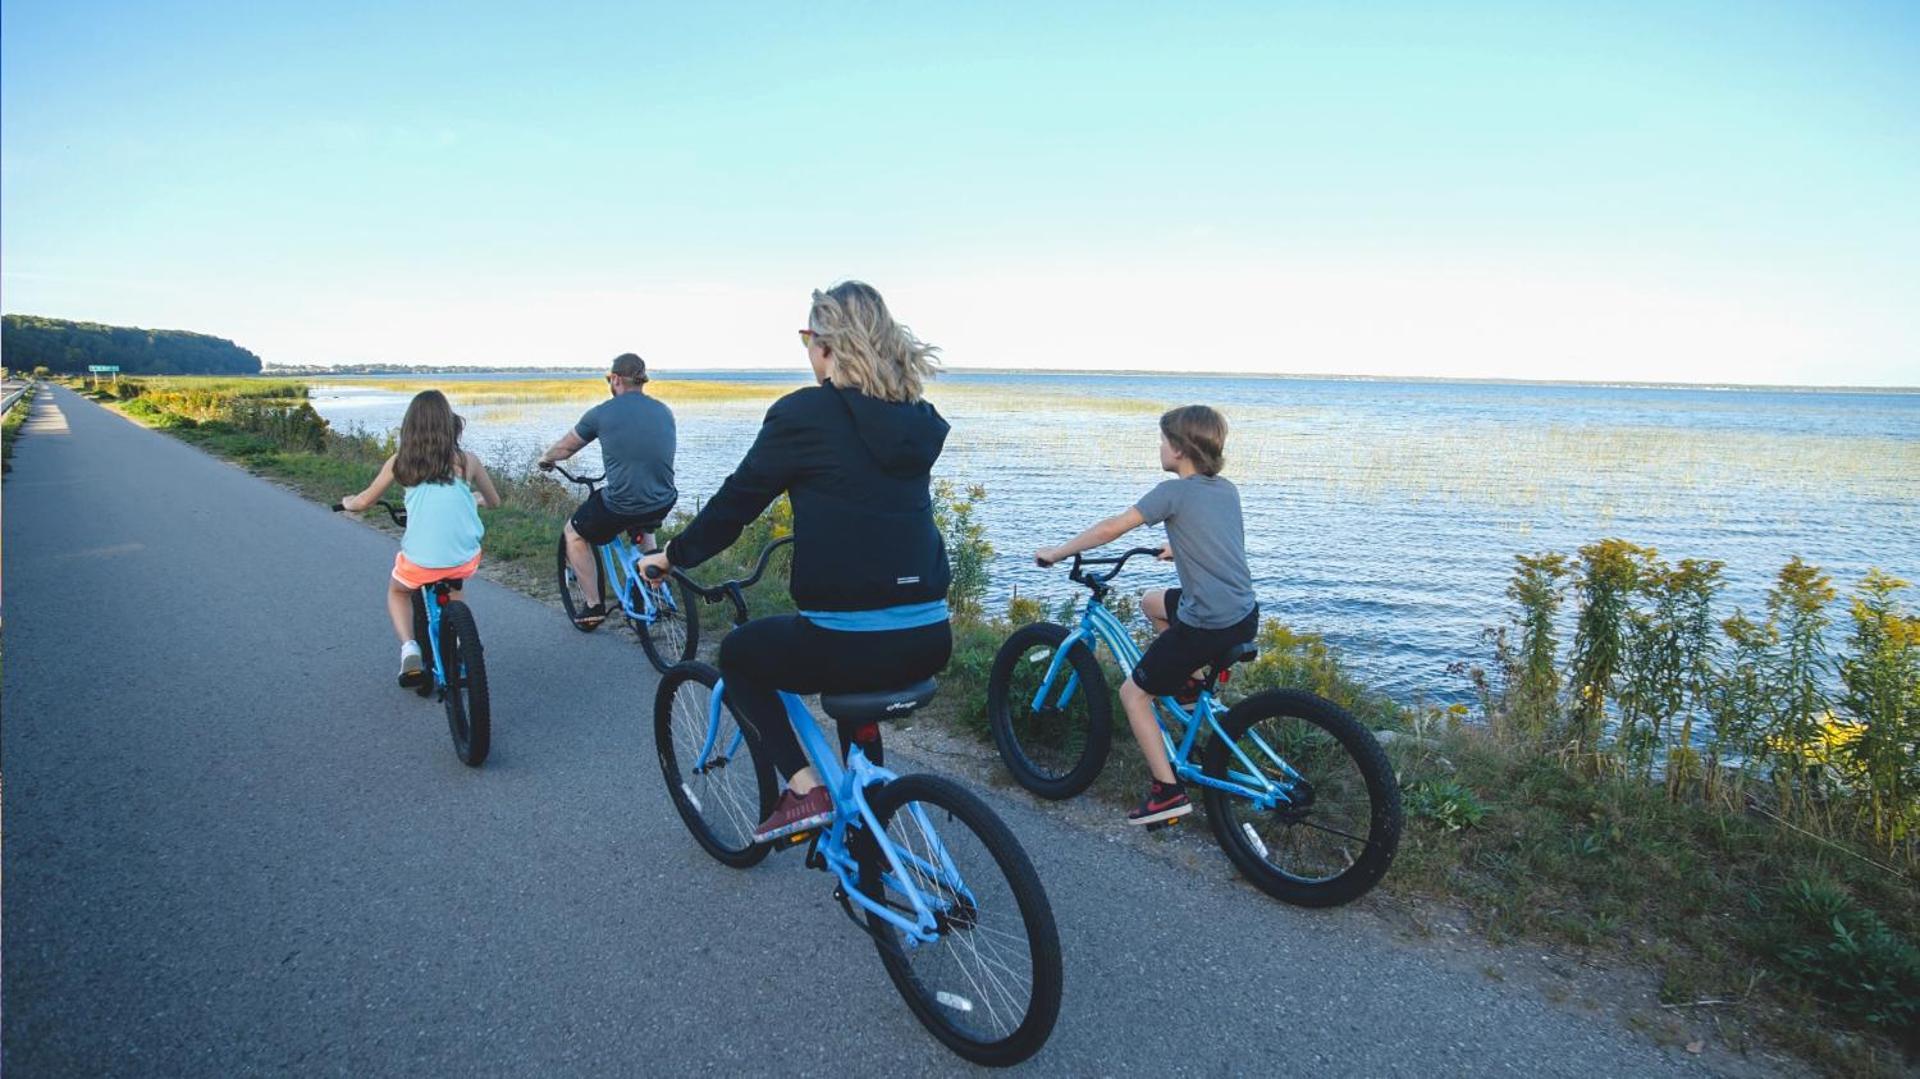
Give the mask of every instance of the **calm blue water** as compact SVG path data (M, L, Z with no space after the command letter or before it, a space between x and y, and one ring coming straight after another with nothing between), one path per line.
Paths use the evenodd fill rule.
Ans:
M1722 611L1757 609L1774 574L1794 554L1826 567L1845 589L1873 565L1912 580L1920 568L1920 394L1450 383L1120 374L1022 374L967 372L947 375L928 393L954 426L938 475L989 490L981 515L995 549L994 593L1063 598L1071 591L1062 571L1033 568L1027 553L1126 507L1157 479L1157 414L1164 407L1202 401L1223 409L1232 424L1226 473L1241 489L1257 586L1267 613L1334 641L1358 672L1403 699L1460 700L1467 688L1445 668L1456 660L1485 658L1478 633L1506 616L1504 593L1514 554L1574 548L1610 535L1657 547L1667 558L1715 558L1728 564ZM751 442L766 401L675 405L680 427L679 481L686 506L714 490ZM523 464L572 423L584 403L465 406L471 446L501 464ZM314 405L338 426L395 427L406 397L342 380L316 387ZM794 373L725 373L698 376L797 386ZM1171 568L1147 566L1125 583L1144 588L1173 584ZM457 401L461 378L442 379Z

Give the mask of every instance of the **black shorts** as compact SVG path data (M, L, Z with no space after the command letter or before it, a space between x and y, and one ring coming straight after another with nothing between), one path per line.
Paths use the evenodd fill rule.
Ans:
M576 510L570 520L575 532L588 542L597 546L611 542L621 532L652 532L658 530L673 507L672 502L655 511L640 515L617 514L606 506L600 490L594 490Z
M1180 621L1176 616L1181 590L1175 587L1164 594L1169 627L1151 642L1130 676L1135 683L1154 696L1172 695L1181 690L1193 672L1211 664L1233 646L1253 640L1258 630L1259 612L1257 605L1244 619L1232 626L1219 629L1200 629Z

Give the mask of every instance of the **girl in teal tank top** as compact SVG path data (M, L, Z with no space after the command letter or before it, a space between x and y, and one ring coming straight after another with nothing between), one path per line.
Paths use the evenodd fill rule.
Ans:
M437 580L469 578L479 567L484 530L475 499L492 509L502 503L490 477L478 459L458 447L464 423L439 391L429 390L416 395L403 418L396 454L388 458L367 490L342 500L343 508L357 513L373 506L394 481L406 486L407 527L388 582L386 606L401 647L400 686L411 688L422 684L427 677L419 642L413 638L411 593Z

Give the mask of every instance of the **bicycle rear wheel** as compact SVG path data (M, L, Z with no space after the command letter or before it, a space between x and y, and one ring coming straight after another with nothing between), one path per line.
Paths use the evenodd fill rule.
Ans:
M693 659L697 656L699 628L698 608L693 602L695 598L684 582L637 582L635 586L647 589L654 613L652 622L634 622L635 631L651 664L664 675L675 664Z
M1005 824L979 799L949 779L923 774L903 777L870 791L870 806L906 869L911 885L936 912L939 940L917 944L890 923L869 911L869 929L888 975L922 1024L957 1055L975 1063L1002 1067L1028 1059L1044 1045L1058 1018L1062 981L1060 945L1049 901L1026 854ZM860 884L865 895L913 918L913 905L869 834L857 830L848 839L861 865Z
M661 680L656 693L654 733L659 760L670 798L695 840L715 859L734 868L752 867L766 856L771 847L753 843L753 830L771 811L778 792L771 765L758 756L754 740L745 736L729 706L720 708L719 728L705 757L699 755L707 740L712 693L720 675L712 666L687 662L671 668Z
M995 743L1010 772L1023 787L1047 799L1063 799L1082 793L1100 773L1110 750L1112 718L1107 682L1093 653L1083 645L1076 645L1049 690L1045 705L1037 710L1032 704L1056 651L1069 634L1065 627L1050 623L1034 623L1013 632L996 655L988 682L988 715ZM1061 699L1070 677L1077 682L1071 694Z
M1204 754L1204 771L1209 777L1226 778L1247 768L1227 747L1230 740L1266 780L1295 784L1295 802L1263 813L1247 799L1210 787L1203 788L1208 818L1220 844L1242 873L1265 892L1286 902L1309 907L1333 906L1353 900L1372 888L1386 872L1396 851L1402 823L1401 799L1391 766L1374 735L1337 705L1308 692L1275 689L1250 697L1231 709L1221 725L1228 739L1211 738ZM1287 765L1283 769L1268 756L1268 747Z
M472 613L463 601L451 601L442 610L440 640L441 656L446 678L444 705L456 753L463 763L476 768L485 761L490 749L490 704L483 650Z
M596 564L595 582L596 586L591 595L582 585L570 564L564 530L558 542L557 561L557 584L564 608L572 625L581 632L590 632L593 627L583 627L576 620L589 606L604 605L607 590L604 575Z

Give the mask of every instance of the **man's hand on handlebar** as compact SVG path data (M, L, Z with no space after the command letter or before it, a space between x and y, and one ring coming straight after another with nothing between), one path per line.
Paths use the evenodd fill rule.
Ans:
M1057 548L1042 548L1034 551L1034 558L1037 565L1043 568L1050 567L1067 556Z
M1161 548L1159 554L1156 556L1159 561L1174 561L1174 555L1170 543Z
M359 513L368 508L369 503L362 500L360 494L344 496L339 503L341 509L350 513Z
M541 471L546 472L550 472L554 470L556 462L545 458L536 461L536 467Z

